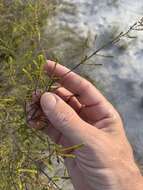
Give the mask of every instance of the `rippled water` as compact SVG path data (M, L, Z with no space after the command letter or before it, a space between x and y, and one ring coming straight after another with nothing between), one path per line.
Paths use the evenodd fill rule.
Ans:
M98 67L94 69L90 67L82 67L80 72L84 73L101 84L101 87L108 98L117 108L121 114L123 118L128 137L135 150L137 158L143 163L143 31L133 35L138 36L138 39L128 40L123 40L119 45L115 45L104 52L105 53L114 55L114 58L106 59L96 57L93 62L101 63L105 64L101 67ZM59 17L60 22L64 25L66 25L71 28L79 34L86 37L90 34L90 38L94 49L94 41L96 34L97 36L96 47L101 44L108 40L111 35L125 30L136 21L143 16L143 1L141 0L132 1L130 0L85 0L61 0L65 3L70 3L71 7L75 6L76 14L72 14L72 10L66 13L64 11Z
M125 41L120 44L120 47L115 46L107 51L105 51L111 54L114 54L114 58L110 59L102 59L96 58L96 61L104 63L104 66L99 68L94 69L88 68L82 68L81 70L92 78L101 83L103 89L106 95L114 104L117 108L121 114L124 120L126 130L129 138L134 147L136 152L139 156L143 158L143 32L137 32L138 39L130 41L123 40ZM92 39L94 39L95 35L99 35L98 36L97 44L101 44L108 39L111 33L125 30L136 21L143 16L143 0L138 0L134 1L126 0L82 0L64 0L63 2L70 3L71 6L75 5L76 9L76 16L70 12L71 13L63 13L60 17L61 22L62 22L75 30L79 34L86 36L90 33Z

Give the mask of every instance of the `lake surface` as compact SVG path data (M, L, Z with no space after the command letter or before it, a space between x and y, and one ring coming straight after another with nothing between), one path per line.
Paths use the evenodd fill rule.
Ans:
M130 40L123 39L119 44L109 48L104 51L105 54L114 55L114 58L107 58L97 57L92 60L92 63L103 63L103 66L99 67L84 67L80 68L80 72L85 74L89 76L98 83L100 83L102 89L107 98L112 101L112 102L119 111L123 118L126 131L129 139L135 151L137 159L143 164L143 31L139 31L131 35L139 37L134 39ZM74 5L76 9L76 15L71 12L63 12L59 17L60 22L64 25L66 25L74 30L79 36L79 34L86 37L90 34L90 38L93 49L98 46L99 46L109 39L111 35L117 34L122 31L126 31L129 27L131 25L143 16L143 1L141 0L132 1L130 0L84 0L63 0L64 3L69 3L72 10ZM95 43L95 36L97 36L97 40Z
M105 64L101 67L96 67L95 69L87 67L82 67L80 72L83 72L91 78L99 82L104 90L105 95L112 101L122 115L127 133L130 140L135 149L135 151L138 156L143 158L143 31L142 31L131 34L138 37L137 39L127 40L125 39L117 45L115 45L104 52L110 55L114 55L114 58L95 58L96 62ZM143 15L143 1L141 0L134 1L126 0L88 0L90 1L82 0L70 0L70 7L75 6L76 10L76 15L70 12L61 14L60 19L62 23L67 25L73 29L79 34L86 36L90 35L91 40L94 48L94 39L97 34L97 46L107 41L111 34L117 34L122 31L126 31L133 23L140 19ZM69 1L64 0L63 2L69 3Z

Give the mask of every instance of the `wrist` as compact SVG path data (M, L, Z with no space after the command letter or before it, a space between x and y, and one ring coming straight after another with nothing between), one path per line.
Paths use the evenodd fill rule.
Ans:
M139 169L135 163L136 162L133 161L129 162L120 162L122 163L118 164L118 168L116 168L116 178L118 186L117 190L132 190L130 189L137 190L142 190L143 188L143 178Z

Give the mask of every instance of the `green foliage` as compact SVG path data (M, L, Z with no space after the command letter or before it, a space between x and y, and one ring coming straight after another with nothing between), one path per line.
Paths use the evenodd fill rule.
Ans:
M68 179L67 173L63 171L60 176L56 176L56 169L55 162L63 162L61 156L74 158L74 155L65 154L63 149L50 141L48 137L39 131L28 128L26 121L25 103L31 99L31 93L37 89L41 89L43 92L48 89L52 85L52 81L47 78L43 73L43 64L45 64L47 58L65 62L72 57L76 58L86 50L83 48L88 46L88 42L81 37L77 38L75 32L65 27L57 26L56 23L56 15L59 10L58 7L60 7L56 0L14 0L10 1L6 0L0 0L0 83L0 189L5 190L21 190L26 189L31 190L45 190L60 189L58 184L63 179ZM76 149L82 146L78 145L74 147L70 147L70 149ZM61 43L66 42L61 52Z
M16 0L10 1L0 0L0 29L1 27L0 36L0 189L4 190L23 189L51 189L54 183L52 178L47 178L46 174L42 175L41 163L43 164L48 168L53 169L52 163L47 154L43 160L43 156L48 148L56 146L51 143L51 146L48 138L34 130L27 127L24 110L26 101L31 93L36 88L40 88L44 89L46 80L47 80L42 73L42 67L46 60L46 56L44 50L47 42L44 38L44 27L47 23L47 19L50 19L53 14L54 16L56 2L48 0L32 0L28 1Z

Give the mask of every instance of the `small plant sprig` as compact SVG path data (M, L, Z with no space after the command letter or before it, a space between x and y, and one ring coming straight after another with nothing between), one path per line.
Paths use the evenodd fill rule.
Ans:
M43 115L42 110L40 106L40 100L42 93L46 92L47 91L51 91L52 87L52 86L55 82L59 82L60 79L60 84L62 84L66 78L67 75L71 72L77 69L79 66L84 64L94 56L99 55L99 51L100 52L106 48L110 45L115 44L121 40L123 38L131 38L130 34L131 34L132 31L140 29L138 30L140 31L143 25L143 18L142 18L137 22L136 22L131 26L130 26L128 30L124 32L121 32L117 35L111 40L108 42L102 45L92 53L91 54L86 56L77 64L69 71L65 74L59 78L57 80L54 76L54 71L53 69L53 73L50 79L49 80L48 85L49 83L48 89L46 86L46 90L41 93L41 95L36 94L38 89L37 90L38 85L37 84L35 90L35 94L37 97L37 101L34 105L35 107L35 104L37 108L33 107L33 104L32 107L34 108L30 109L30 112L34 113L28 120L28 122L35 122L35 118L39 125L41 126L38 127L42 128L42 124L45 127L48 122L45 117L44 119L42 116ZM93 105L83 105L84 109L86 107L92 106ZM37 80L39 83L41 76L41 74L40 75ZM55 63L55 67L54 70L56 68L56 64ZM71 95L74 96L79 96L77 95ZM44 84L46 84L45 81ZM39 115L36 114L39 113ZM97 65L99 64L94 64ZM70 96L69 99L71 98ZM38 111L41 110L40 112ZM41 73L41 71L39 72ZM41 70L41 67L40 68ZM39 123L40 122L42 123Z
M136 22L127 29L127 31L123 32L123 31L121 32L108 42L107 42L90 54L85 56L84 57L80 62L73 67L70 71L65 74L66 75L61 76L61 77L63 81L64 76L65 77L71 72L75 70L80 66L84 64L92 58L92 57L97 56L99 55L99 51L100 52L109 46L113 44L115 44L119 42L122 38L133 38L130 35L132 31L143 31L143 17L138 21ZM99 64L95 64L95 66L97 65Z

